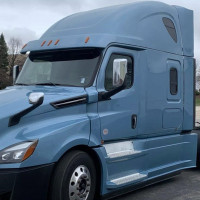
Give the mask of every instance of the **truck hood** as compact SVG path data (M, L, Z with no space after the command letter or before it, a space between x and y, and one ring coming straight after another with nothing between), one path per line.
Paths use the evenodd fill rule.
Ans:
M0 91L0 120L2 120L10 117L30 107L29 101L29 97L30 93L35 92L43 92L44 94L44 100L43 104L25 116L26 117L32 116L33 115L37 115L45 112L49 112L55 110L55 108L54 107L50 105L50 103L66 99L84 95L86 94L84 88L72 87L49 86L48 86L12 86L14 87L9 87L4 90Z

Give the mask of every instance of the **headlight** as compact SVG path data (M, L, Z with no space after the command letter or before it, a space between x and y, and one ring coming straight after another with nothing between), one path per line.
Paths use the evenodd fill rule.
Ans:
M32 155L37 145L38 141L27 141L29 142L25 142L13 145L0 151L0 162L1 164L10 163L18 163L22 162L28 158Z

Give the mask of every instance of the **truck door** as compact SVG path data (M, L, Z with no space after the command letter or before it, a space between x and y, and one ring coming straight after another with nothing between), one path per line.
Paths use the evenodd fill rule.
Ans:
M125 89L112 96L109 100L100 100L98 103L98 111L100 119L101 125L101 136L103 141L126 139L131 138L137 135L137 131L138 127L137 125L138 113L138 100L137 91L136 86L137 88L135 69L137 66L137 55L138 55L137 51L114 47L110 47L107 51L105 56L98 76L97 83L97 89L99 93L100 93L112 90L114 88L113 83L113 63L117 60L115 59L120 59L127 60L127 72L129 76L128 85Z
M167 75L168 79L167 80L168 84L167 91L167 103L166 108L163 113L163 129L168 129L174 130L172 129L178 130L182 128L183 118L183 68L180 62L175 60L168 59L167 64Z

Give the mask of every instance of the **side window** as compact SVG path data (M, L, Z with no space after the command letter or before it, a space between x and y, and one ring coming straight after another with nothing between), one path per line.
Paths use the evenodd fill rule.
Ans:
M177 43L177 34L175 26L172 20L168 18L164 17L163 20L163 22L168 32L174 41L175 42Z
M108 92L109 91L115 88L115 86L113 86L113 64L115 59L127 59L128 63L127 64L127 68L128 66L127 72L128 76L127 85L126 89L130 88L132 86L133 82L133 59L129 56L122 55L116 54L112 54L108 63L105 74L105 88Z
M170 71L170 91L171 95L177 95L178 91L178 73L176 68L171 68Z

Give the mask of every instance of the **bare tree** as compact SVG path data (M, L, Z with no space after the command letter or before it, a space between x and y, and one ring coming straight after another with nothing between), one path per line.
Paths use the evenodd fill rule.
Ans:
M199 84L200 82L200 64L199 60L196 60L196 80Z
M22 46L22 41L20 39L13 37L11 38L10 39L8 43L9 51L8 62L9 60L9 75L12 76L13 71L13 67L15 64L15 62L19 54L20 50Z

